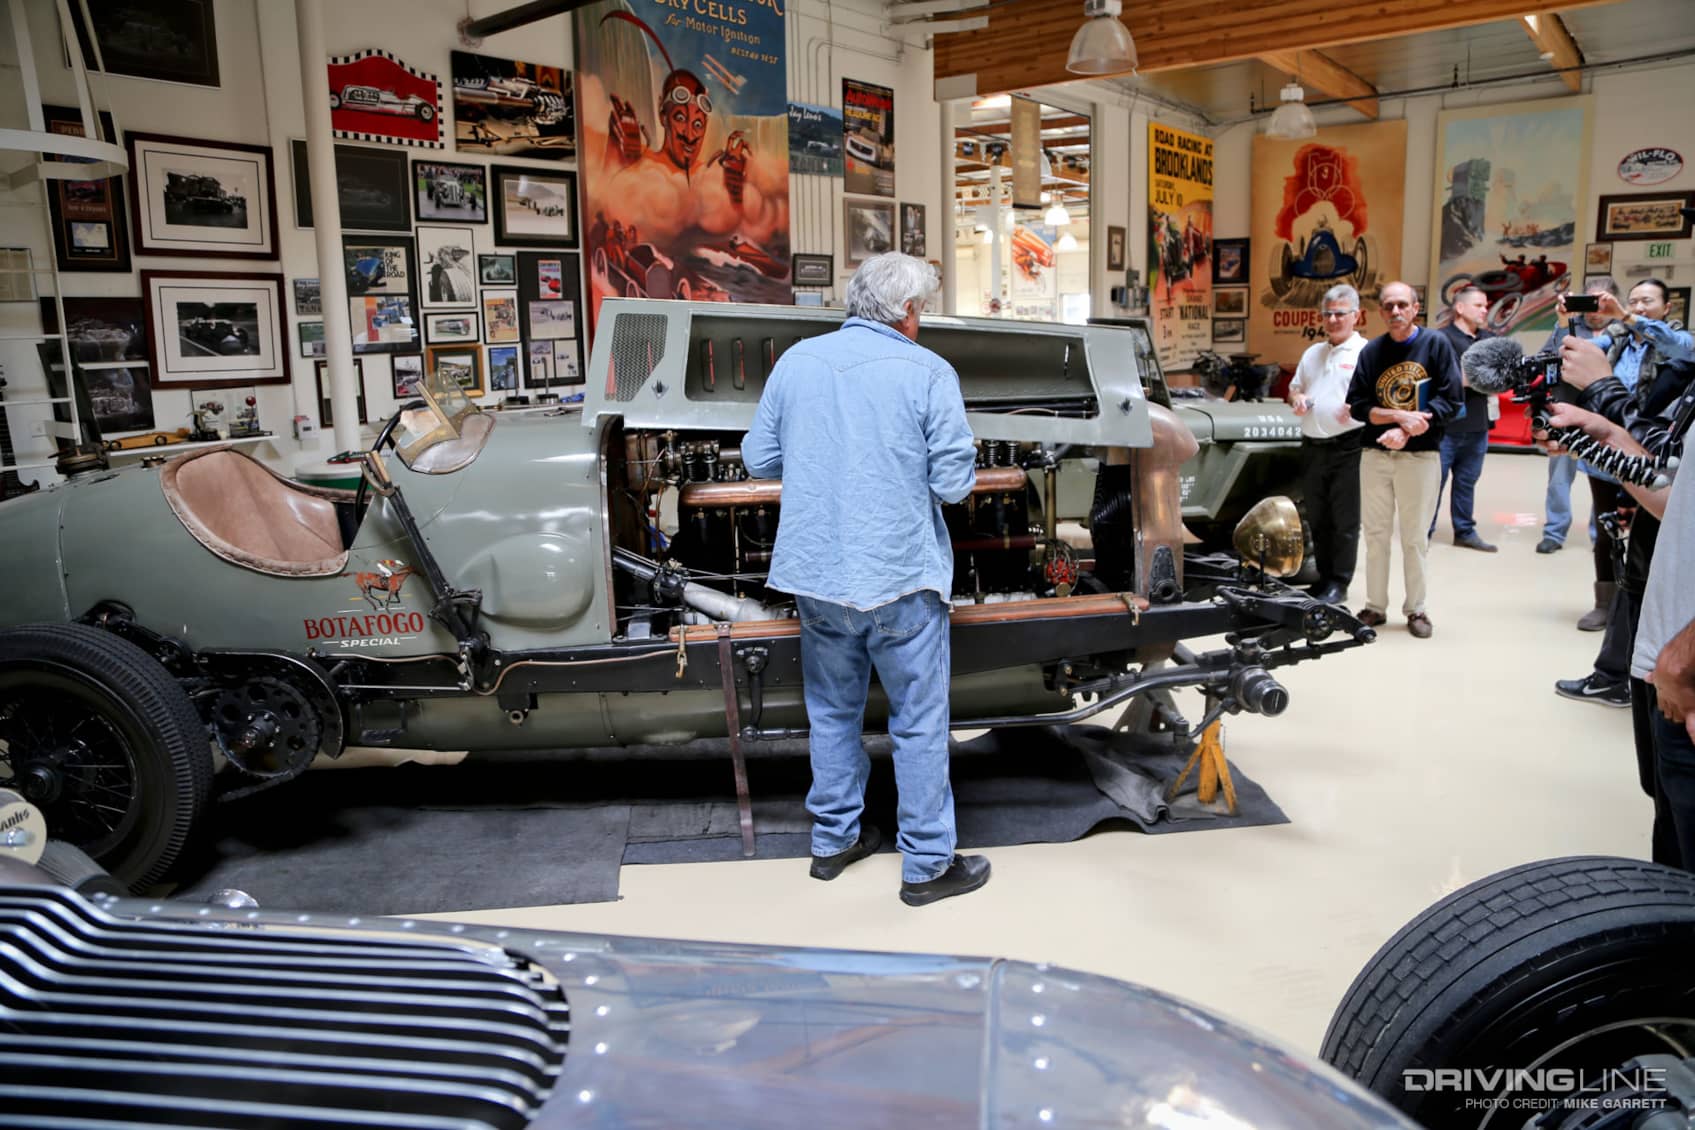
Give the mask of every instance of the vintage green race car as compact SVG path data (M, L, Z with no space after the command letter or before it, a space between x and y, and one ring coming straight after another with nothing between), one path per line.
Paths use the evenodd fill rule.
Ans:
M51 829L136 886L157 879L183 851L211 800L278 784L351 747L469 751L627 746L726 736L739 763L742 742L804 733L798 627L789 598L762 585L780 513L781 483L748 478L738 452L767 374L788 345L836 327L839 311L609 299L603 306L581 411L482 412L447 381L431 381L379 431L358 492L300 486L232 448L198 450L123 471L97 471L0 506L0 780L44 809ZM958 729L1069 722L1158 689L1201 686L1210 711L1281 712L1288 698L1269 670L1368 641L1373 633L1348 614L1279 583L1300 565L1300 525L1287 503L1251 515L1238 537L1252 565L1225 554L1185 557L1178 477L1197 445L1176 414L1145 395L1146 327L1036 325L934 317L921 338L955 365L981 451L974 494L944 512L954 543L952 712ZM1090 459L1097 468L1086 500L1062 502L1059 470ZM1195 656L1181 642L1228 633L1226 645ZM887 705L874 687L866 725L882 726Z

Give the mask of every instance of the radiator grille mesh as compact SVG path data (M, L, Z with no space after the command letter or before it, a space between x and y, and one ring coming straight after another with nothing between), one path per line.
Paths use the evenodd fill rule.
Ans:
M613 401L624 402L632 401L664 356L667 319L660 315L621 313L614 319L611 354L612 371L608 376L608 395Z

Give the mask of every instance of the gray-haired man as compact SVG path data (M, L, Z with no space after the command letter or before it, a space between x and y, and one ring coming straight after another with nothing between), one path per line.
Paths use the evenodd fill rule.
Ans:
M755 476L783 478L782 514L767 585L795 595L801 622L802 675L810 730L813 877L828 880L878 848L878 831L861 823L869 762L860 738L870 675L874 667L888 700L897 790L903 902L916 906L975 890L989 879L988 859L958 854L949 771L950 600L953 574L952 547L940 505L964 499L974 484L975 451L956 372L941 357L916 343L921 309L936 287L936 273L925 261L896 252L866 259L848 284L843 328L802 342L785 352L771 374L742 447L743 464Z
M1327 290L1321 304L1325 341L1310 346L1303 354L1289 388L1288 399L1301 419L1306 513L1312 531L1318 578L1311 594L1326 603L1344 601L1355 570L1360 529L1360 467L1362 423L1351 416L1345 399L1358 356L1366 341L1357 331L1361 299L1353 287L1342 283Z

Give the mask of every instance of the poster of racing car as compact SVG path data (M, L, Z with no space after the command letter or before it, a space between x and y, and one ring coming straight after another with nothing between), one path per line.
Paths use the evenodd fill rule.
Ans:
M1294 367L1307 347L1324 336L1320 307L1324 293L1339 283L1354 286L1367 313L1376 309L1375 294L1380 285L1400 277L1407 127L1405 121L1386 121L1324 129L1310 139L1286 140L1260 135L1253 138L1251 221L1250 301L1247 308L1248 336L1264 360Z
M1210 344L1212 239L1213 233L1213 140L1157 122L1149 122L1149 295L1159 361L1168 369L1186 368Z
M338 139L381 142L429 148L443 148L441 83L436 75L414 69L386 51L370 50L332 58L327 69L332 129Z
M1582 249L1579 208L1586 202L1593 108L1590 95L1441 112L1437 128L1436 190L1432 218L1431 325L1450 323L1453 294L1470 283L1481 288L1489 301L1487 327L1498 334L1522 334L1527 349L1538 344L1554 326L1556 297L1572 287Z
M845 169L844 192L893 198L895 194L894 94L890 88L845 78L842 80L843 128L842 145Z
M576 155L575 104L571 73L559 67L456 51L451 53L456 149L465 152L555 160L573 160Z

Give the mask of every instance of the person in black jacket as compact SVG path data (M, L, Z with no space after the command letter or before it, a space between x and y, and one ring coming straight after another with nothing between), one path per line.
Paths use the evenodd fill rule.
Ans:
M1367 597L1357 619L1374 627L1386 622L1391 531L1398 521L1406 589L1403 609L1411 636L1424 639L1434 631L1426 609L1425 561L1428 548L1427 524L1436 504L1440 467L1438 450L1444 427L1460 414L1463 402L1462 374L1457 355L1445 337L1416 325L1419 304L1411 285L1395 281L1382 288L1379 303L1390 329L1363 347L1346 397L1351 415L1362 422L1361 491L1362 531L1367 553Z
M1440 445L1441 472L1436 509L1432 512L1428 534L1434 536L1442 492L1452 471L1453 484L1450 500L1450 516L1455 545L1492 554L1498 550L1478 533L1473 512L1476 485L1481 475L1488 446L1490 396L1465 387L1463 412L1445 428ZM1451 300L1452 322L1438 330L1461 357L1473 343L1496 335L1485 328L1490 304L1482 288L1468 285L1455 292Z

